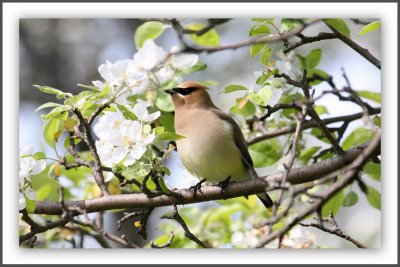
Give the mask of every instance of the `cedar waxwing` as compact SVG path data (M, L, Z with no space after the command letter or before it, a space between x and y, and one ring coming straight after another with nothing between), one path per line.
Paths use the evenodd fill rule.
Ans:
M239 126L233 118L223 112L214 105L209 95L206 91L208 88L197 82L191 81L187 81L172 89L164 91L171 95L175 109L175 120L174 124L176 133L187 137L176 141L179 156L183 164L190 173L198 178L202 179L194 188L194 194L199 190L202 182L207 181L218 184L223 190L230 180L235 181L239 181L258 177L253 166L253 162L248 151L246 142ZM256 195L268 209L272 206L272 199L265 193Z

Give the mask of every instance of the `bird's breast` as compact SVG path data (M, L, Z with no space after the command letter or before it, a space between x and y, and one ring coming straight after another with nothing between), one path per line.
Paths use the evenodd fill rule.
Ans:
M244 166L241 158L241 154L234 141L232 127L228 122L221 120L212 112L192 112L191 116L182 124L179 120L174 122L177 133L186 137L177 141L177 146L179 155L182 162L189 172L201 179L206 179L211 182L219 182L224 180L229 177L232 177L232 180L240 180L241 178L248 177L247 170Z

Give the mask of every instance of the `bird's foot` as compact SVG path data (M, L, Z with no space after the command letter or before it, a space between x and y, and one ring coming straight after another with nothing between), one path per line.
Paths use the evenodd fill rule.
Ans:
M200 191L202 183L203 183L207 180L205 179L203 179L195 185L190 187L189 189L190 191L193 190L193 196L195 199L197 191Z
M221 189L221 194L224 195L224 191L228 185L231 178L231 176L229 177L223 181L218 183L218 187L222 188Z

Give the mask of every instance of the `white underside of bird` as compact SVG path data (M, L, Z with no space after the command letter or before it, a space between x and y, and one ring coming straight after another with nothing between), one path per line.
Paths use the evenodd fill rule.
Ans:
M193 120L189 127L180 128L177 133L186 137L177 141L178 152L183 164L191 174L200 179L205 179L210 182L214 183L221 182L231 176L231 181L238 181L247 179L251 179L250 173L243 163L241 153L239 149L235 144L233 138L233 128L229 123L218 119L216 114L210 111L191 109L189 115ZM195 120L201 120L204 122L199 124Z

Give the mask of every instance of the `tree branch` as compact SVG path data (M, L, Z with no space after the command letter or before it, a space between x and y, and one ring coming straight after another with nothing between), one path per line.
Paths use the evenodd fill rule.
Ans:
M353 162L346 167L348 170L341 179L336 181L324 194L319 196L312 204L303 209L298 212L294 218L287 224L282 227L278 230L262 237L260 243L257 247L263 247L271 241L281 236L290 230L294 226L304 219L304 218L312 213L317 210L329 199L338 192L357 178L357 174L362 166L367 160L375 155L376 150L380 150L381 137L381 133L378 131L375 137L360 154L357 155Z
M369 50L364 48L360 46L349 38L342 34L333 27L329 25L327 25L337 37L339 39L366 59L379 69L381 69L381 62L369 52Z
M301 81L296 81L290 78L287 74L283 73L279 74L275 74L274 77L285 78L288 84L301 88L307 100L307 113L317 124L325 136L331 143L335 150L336 154L340 155L344 155L344 150L340 146L336 139L332 135L329 130L319 116L313 107L313 100L311 96L309 91L310 87L307 83L307 74L305 70Z
M78 109L74 109L73 112L75 114L84 130L83 137L85 142L88 146L91 154L93 158L94 165L92 169L93 171L93 175L97 184L101 190L103 195L110 195L110 192L109 192L105 183L103 174L101 168L101 163L99 155L98 155L94 140L92 136L90 124L86 120ZM76 126L76 133L79 133L79 127Z
M252 138L246 142L249 146L258 142L294 132L296 127L295 125L291 126L290 126L282 128L273 132L272 132ZM325 125L340 122L349 122L357 120L363 117L364 113L363 112L359 112L354 114L323 119L322 121L323 121ZM314 121L308 121L304 123L303 123L301 127L302 130L318 127L318 124ZM381 113L381 108L372 108L372 110L367 114L371 115L375 115Z
M283 51L284 54L286 54L290 51L294 49L303 45L319 41L332 39L336 39L338 37L333 33L320 32L318 35L314 36L305 36L302 34L300 33L295 35L300 38L300 41L299 41L295 43L288 43Z
M184 235L191 240L196 243L200 246L204 248L208 248L209 247L200 240L192 233L190 231L183 219L178 212L176 205L174 205L174 213L173 211L172 215L164 215L159 218L162 219L172 219L179 223L180 224L184 231Z
M249 195L256 194L276 189L274 186L268 186L280 182L284 176L284 171L257 179L252 179L247 181L230 183L225 189L222 196L220 187L216 186L208 186L204 187L193 198L193 194L189 189L173 190L171 195L161 195L156 197L150 198L144 193L138 193L117 195L105 196L93 199L73 201L66 201L65 204L69 209L82 209L89 213L106 210L138 207L142 208L149 207L158 207L171 205L177 201L176 196L179 196L179 204L185 204L202 202ZM292 169L286 180L292 184L300 184L316 180L325 175L343 167L350 163L359 155L362 153L366 145L348 150L343 157L335 157L304 167ZM43 201L37 201L34 213L39 214L62 214L62 210L61 203L57 202ZM380 154L380 147L375 151L374 155Z
M265 43L273 43L286 40L290 37L302 32L304 29L313 24L321 20L317 19L307 24L305 24L294 30L294 31L282 33L270 36L265 36L254 39L249 40L233 44L211 47L193 47L185 43L182 37L181 28L175 23L172 24L174 28L178 34L178 37L184 47L182 51L178 51L181 53L184 52L199 53L204 52L208 53L212 53L230 49L238 49L238 48L250 46L254 44Z
M332 211L330 211L329 218L327 219L323 219L323 221L328 221L334 226L330 229L326 227L321 224L315 223L306 224L300 223L298 224L304 227L313 227L319 229L323 231L342 238L351 242L359 248L368 248L367 246L351 237L345 232L341 229L339 227L335 219L334 218Z

